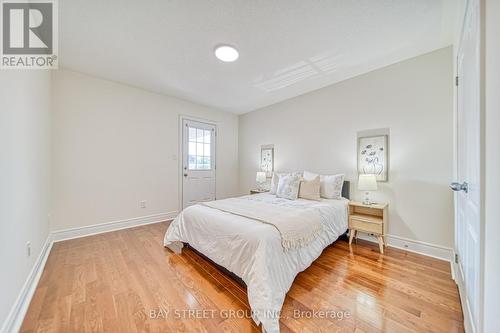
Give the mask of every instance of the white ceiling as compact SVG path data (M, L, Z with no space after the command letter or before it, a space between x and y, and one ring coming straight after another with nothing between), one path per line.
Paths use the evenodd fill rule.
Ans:
M457 9L453 0L150 0L59 0L60 63L63 67L143 88L155 92L167 94L236 113L245 113L408 58L434 50L451 44ZM220 43L236 45L241 56L235 63L224 63L215 58L212 50Z

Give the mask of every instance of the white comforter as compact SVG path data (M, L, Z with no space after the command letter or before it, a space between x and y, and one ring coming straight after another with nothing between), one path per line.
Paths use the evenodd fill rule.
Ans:
M292 201L265 193L242 197L249 200L261 201L278 205L291 205L295 207L312 207L318 209L323 227L323 231L310 245L297 249L284 252L281 242L280 234L274 226L205 206L195 205L184 209L169 226L164 239L165 247L177 242L186 242L215 262L242 278L246 285L253 318L257 324L262 323L265 330L270 333L279 332L279 315L286 295L296 275L307 268L320 255L324 248L337 239L347 228L347 209L348 199L315 201L300 199Z

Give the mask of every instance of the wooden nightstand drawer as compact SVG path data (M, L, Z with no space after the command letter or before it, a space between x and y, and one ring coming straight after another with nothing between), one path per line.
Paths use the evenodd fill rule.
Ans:
M383 225L381 219L377 219L377 220L369 218L363 218L355 216L350 216L349 221L349 228L363 231L369 233L383 234Z

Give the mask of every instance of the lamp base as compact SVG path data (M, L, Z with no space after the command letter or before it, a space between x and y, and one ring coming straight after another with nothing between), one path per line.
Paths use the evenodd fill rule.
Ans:
M365 205L371 205L374 203L370 200L369 196L369 192L367 192L369 191L365 192L365 197L362 203Z

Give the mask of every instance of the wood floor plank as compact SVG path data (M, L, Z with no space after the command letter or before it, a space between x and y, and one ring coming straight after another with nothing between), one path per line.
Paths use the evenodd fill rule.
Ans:
M250 309L245 288L193 251L185 248L180 256L162 247L163 237L169 222L164 222L56 243L53 246L20 332L260 332L259 328L250 317ZM281 332L357 332L463 332L463 319L457 287L450 277L450 263L389 247L384 255L380 255L377 244L359 240L350 246L345 240L339 240L324 250L323 254L307 269L298 275L284 302L280 323Z

